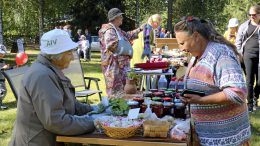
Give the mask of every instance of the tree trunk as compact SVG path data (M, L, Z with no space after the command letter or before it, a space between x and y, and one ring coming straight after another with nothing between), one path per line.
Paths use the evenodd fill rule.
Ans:
M173 11L173 0L168 0L168 13L167 26L167 30L171 32L172 35L173 33L172 23Z
M43 34L44 30L44 0L39 0L39 37L40 39Z
M0 0L0 44L3 44L3 28L2 21L3 23L2 18L3 4L2 0Z
M140 8L140 4L139 0L136 0L136 27L139 27L140 23L139 25L139 20Z

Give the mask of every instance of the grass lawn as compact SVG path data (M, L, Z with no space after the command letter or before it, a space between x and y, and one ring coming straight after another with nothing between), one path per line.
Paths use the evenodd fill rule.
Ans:
M16 103L15 99L7 82L6 82L8 90L7 96L5 98L3 102L3 103L9 107L7 110L0 110L0 146L7 146L10 139L13 127L14 122L16 117ZM85 76L88 76L100 78L101 80L99 84L104 96L105 96L105 85L103 75L101 72L100 61L100 53L94 52L96 53L92 53L92 58L91 62L81 62L82 64ZM260 146L260 110L257 110L259 111L250 114L250 120L251 122L253 135L251 141L251 145L254 146ZM29 55L29 63L31 63L36 57L39 51L37 50L33 50L27 49L26 53ZM6 62L10 64L15 64L15 54L7 54L5 58ZM88 98L94 103L98 101L98 96L93 96Z

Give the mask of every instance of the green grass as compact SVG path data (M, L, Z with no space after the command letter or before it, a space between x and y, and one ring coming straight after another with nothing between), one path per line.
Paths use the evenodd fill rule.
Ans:
M0 146L7 146L11 136L14 122L16 117L16 101L14 97L8 84L9 83L5 83L7 84L8 91L7 95L4 100L3 103L9 107L7 110L0 110ZM102 96L105 96L105 84L102 72L101 73L100 58L100 53L94 52L96 53L92 53L92 58L91 62L82 62L81 61L85 76L88 76L100 78L101 80L99 84L101 89L103 92ZM254 146L259 146L260 144L260 110L257 111L257 112L250 114L250 120L252 128L252 132L253 134L251 140L251 145ZM29 63L31 63L36 57L39 51L37 50L27 49L26 53L29 55ZM6 62L10 64L15 64L15 54L9 54L5 56L5 58ZM98 101L98 96L93 96L89 98L93 103L94 103ZM93 83L92 87L95 87Z

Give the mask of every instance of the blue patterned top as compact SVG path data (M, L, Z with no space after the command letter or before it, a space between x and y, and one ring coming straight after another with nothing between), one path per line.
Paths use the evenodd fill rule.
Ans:
M200 140L200 144L204 146L212 146L217 145L222 146L241 145L248 141L251 135L248 112L247 110L246 97L247 90L246 89L246 83L238 60L234 52L224 44L217 43L213 42L209 42L205 51L201 57L193 67L194 61L191 61L189 66L191 66L188 74L186 78L186 87L189 89L204 91L208 95L223 91L228 99L233 102L229 104L191 104L191 116L194 122L195 129L198 136Z

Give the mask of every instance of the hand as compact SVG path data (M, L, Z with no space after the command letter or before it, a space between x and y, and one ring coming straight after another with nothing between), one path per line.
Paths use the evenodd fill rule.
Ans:
M142 23L144 24L141 24L141 26L139 26L140 31L142 31L143 30L145 25L146 25L146 23Z
M10 67L10 65L8 64L5 65L1 68L5 69L9 69Z
M185 103L200 104L201 103L201 99L202 97L198 95L192 94L184 94L184 96L179 96L181 100Z

